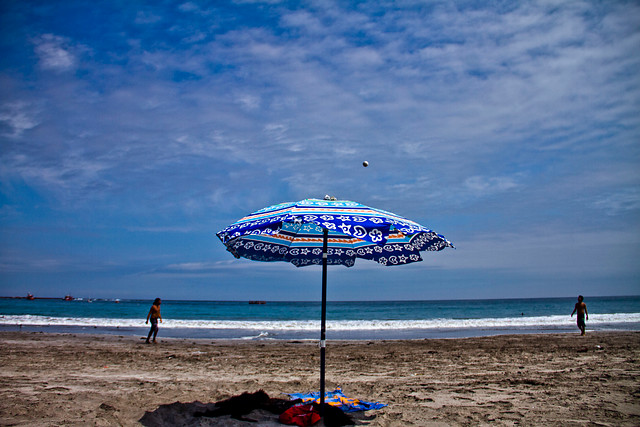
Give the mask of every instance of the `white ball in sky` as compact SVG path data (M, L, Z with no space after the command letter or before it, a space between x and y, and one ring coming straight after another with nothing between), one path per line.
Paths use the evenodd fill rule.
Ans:
M369 164L368 161L363 161L363 165L364 167L368 167Z

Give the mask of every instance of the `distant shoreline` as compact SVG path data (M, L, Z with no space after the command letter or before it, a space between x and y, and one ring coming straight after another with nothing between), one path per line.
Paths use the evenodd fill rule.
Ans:
M548 300L557 300L576 299L575 295L569 296L543 297L534 297L480 298L470 299L466 298L452 299L415 299L383 300L329 300L328 303L391 303L422 302L461 302L484 301L525 301ZM186 303L190 302L205 303L245 303L249 304L255 301L259 301L265 305L279 303L321 303L317 300L265 300L218 300L196 299L180 299L162 298L166 302L181 302ZM122 302L139 301L145 302L149 301L153 301L153 298L128 298L106 297L73 297L73 300L82 301L92 300L97 301L113 301L118 300ZM585 299L598 298L606 299L611 298L640 298L640 294L635 295L584 295ZM52 300L64 300L66 296L58 297L42 297L34 296L33 299ZM0 296L0 300L5 299L27 299L27 296Z

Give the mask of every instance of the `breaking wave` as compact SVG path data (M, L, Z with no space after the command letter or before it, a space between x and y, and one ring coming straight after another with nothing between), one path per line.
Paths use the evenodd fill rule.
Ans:
M553 316L496 318L403 320L353 320L327 321L327 330L340 331L394 330L429 329L488 328L500 328L517 329L571 326L575 324L575 317L552 315ZM317 331L320 327L320 320L271 320L267 321L245 320L195 320L167 319L160 325L164 328L189 329L213 329L279 331ZM141 319L65 317L30 315L0 315L0 325L65 326L132 328L148 326ZM640 323L640 313L615 313L613 314L593 314L589 316L588 325L620 325Z

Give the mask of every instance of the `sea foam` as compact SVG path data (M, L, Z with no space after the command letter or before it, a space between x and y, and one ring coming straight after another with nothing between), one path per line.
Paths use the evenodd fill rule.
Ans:
M355 320L327 321L327 330L342 331L390 330L435 329L486 328L498 328L517 329L555 327L564 327L575 325L575 317L554 315L550 316L464 319L393 320ZM244 320L194 320L166 319L160 326L164 328L192 329L210 329L304 331L314 331L320 329L320 320L272 320L268 321ZM0 325L63 326L104 327L131 328L148 326L143 320L137 319L107 318L61 317L32 315L0 315ZM615 313L613 314L594 314L589 316L588 325L620 325L640 323L640 313Z

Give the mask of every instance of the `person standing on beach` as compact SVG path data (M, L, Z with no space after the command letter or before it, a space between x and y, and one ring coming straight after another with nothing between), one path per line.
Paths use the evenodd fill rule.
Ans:
M156 338L158 331L158 319L162 324L162 319L160 311L161 300L160 298L156 298L153 303L147 316L146 325L151 319L151 326L146 342L148 345L153 334L153 343L156 344Z
M584 297L581 295L578 296L578 301L575 305L575 307L571 315L571 318L577 312L577 325L581 331L581 335L584 336L586 327L585 320L585 315L588 321L588 313L586 304L583 301Z

